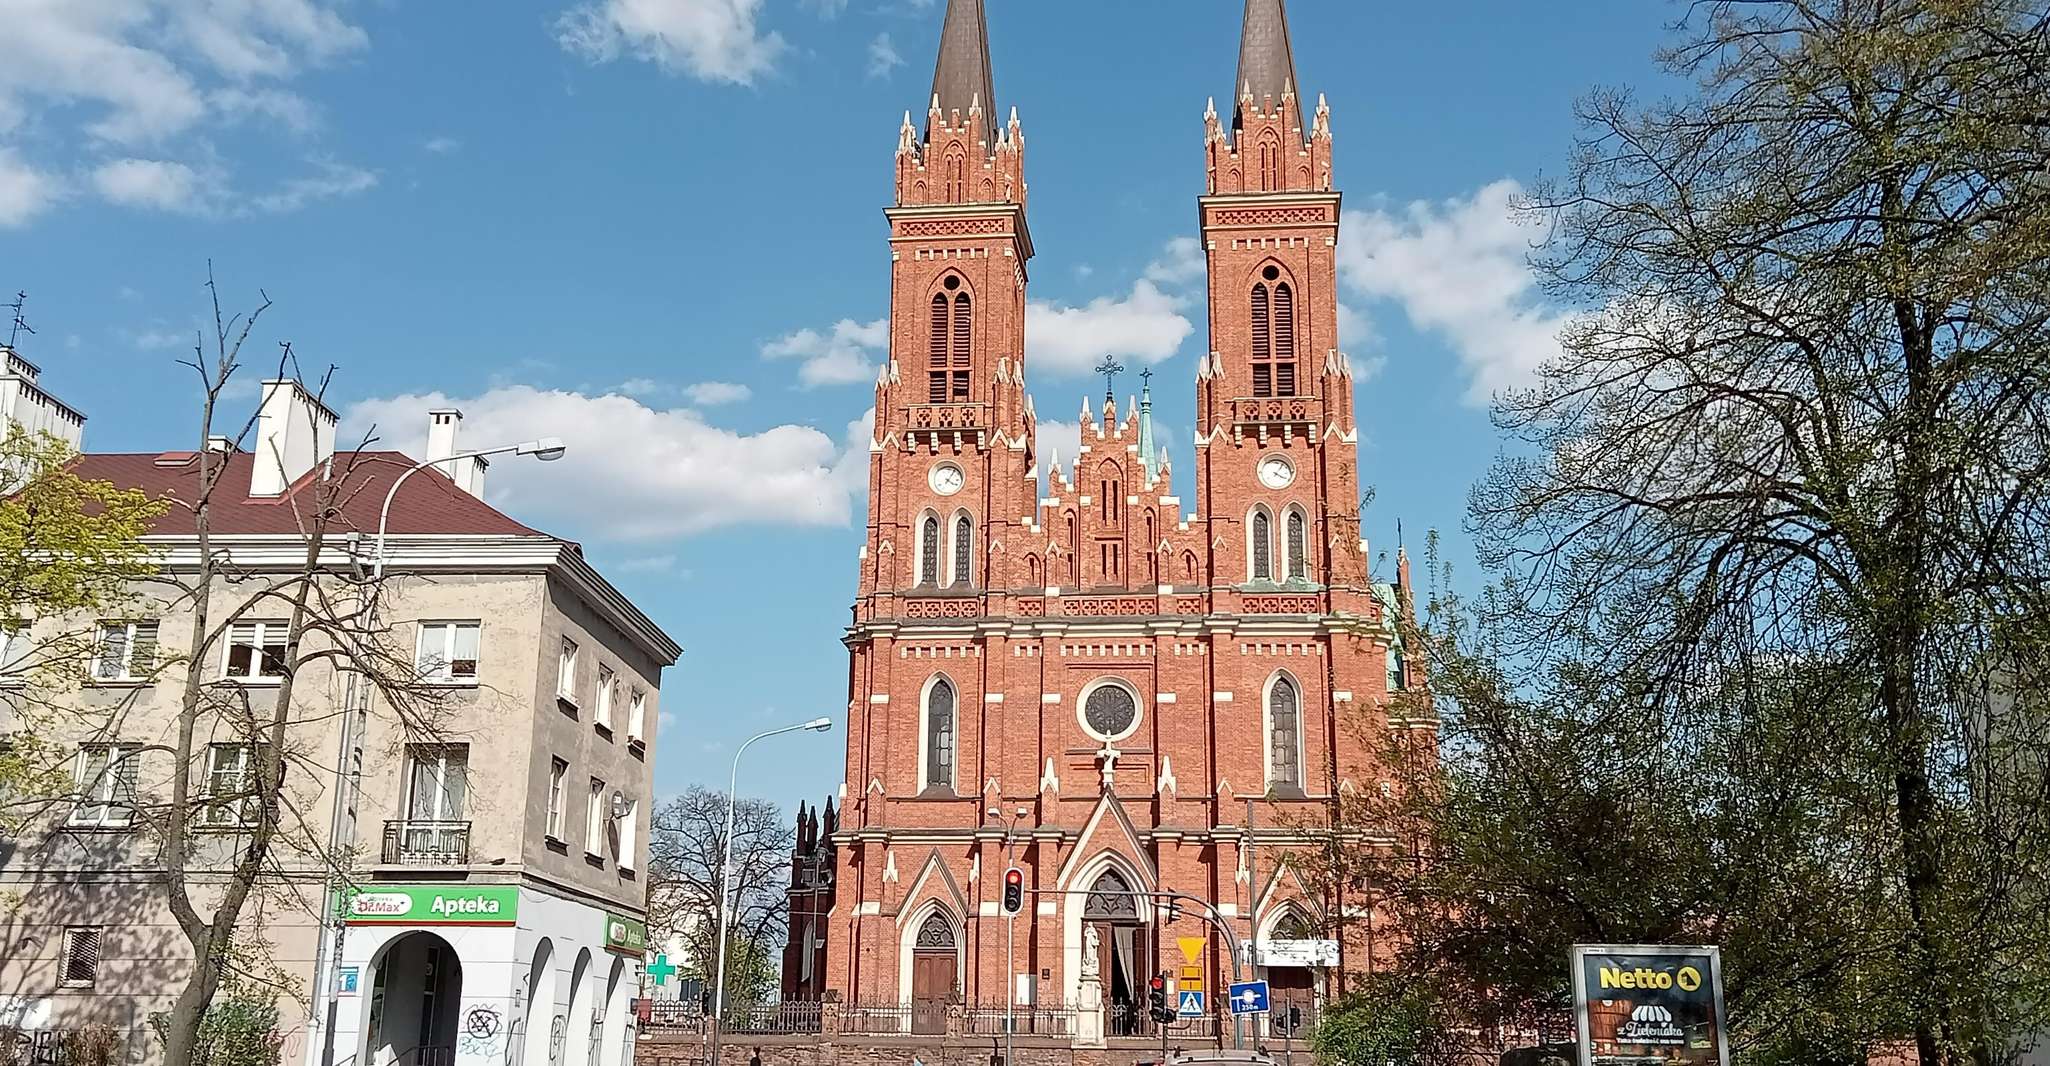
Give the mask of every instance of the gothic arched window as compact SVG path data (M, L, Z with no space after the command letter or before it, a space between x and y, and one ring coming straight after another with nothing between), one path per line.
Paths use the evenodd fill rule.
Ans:
M1275 678L1268 695L1269 761L1268 783L1270 789L1301 789L1299 700L1296 686L1286 676Z
M957 147L948 153L945 163L946 185L946 198L948 202L965 202L967 198L967 188L965 170L965 157Z
M1083 914L1085 921L1135 921L1139 918L1137 900L1128 881L1117 870L1107 870L1096 879L1085 899Z
M1253 511L1249 523L1249 578L1256 581L1273 581L1272 554L1273 542L1270 516L1263 506Z
M1278 175L1280 163L1280 148L1271 131L1262 137L1258 146L1258 156L1260 191L1275 191L1278 187Z
M928 514L922 519L920 533L920 568L918 584L922 586L934 586L938 584L938 568L940 529L938 517Z
M953 369L950 396L951 402L968 402L970 398L970 374L972 354L972 305L968 293L962 292L956 295L953 302L951 362Z
M956 586L969 586L972 582L971 570L973 534L974 529L972 521L965 513L957 517L954 530L952 584Z
M1271 364L1273 357L1271 322L1271 293L1266 283L1255 283L1251 297L1251 330L1252 346L1250 355L1255 397L1273 396ZM1267 271L1278 274L1274 268L1269 267Z
M944 403L948 394L948 380L949 304L944 294L935 294L931 300L929 339L929 388L928 403Z
M1287 512L1285 531L1286 554L1285 561L1287 578L1295 580L1308 578L1307 555L1307 524L1305 515L1300 509L1292 508Z
M1274 362L1274 395L1283 397L1296 396L1296 364L1295 315L1291 288L1285 281L1276 284L1273 295L1273 349L1270 357Z
M952 789L954 776L956 725L956 705L955 690L948 680L941 678L934 682L927 693L925 712L925 779L921 784L926 789Z

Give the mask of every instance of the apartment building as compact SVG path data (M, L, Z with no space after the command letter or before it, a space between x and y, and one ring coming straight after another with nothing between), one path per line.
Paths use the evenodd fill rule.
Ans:
M253 748L228 721L203 722L192 765L174 766L171 745L189 671L228 706L268 715L282 680L287 612L251 592L304 564L312 499L328 500L336 514L317 562L332 597L367 599L417 699L399 700L390 682L300 657L283 791L290 807L266 875L236 928L235 969L283 991L283 1061L434 1066L619 1066L632 1056L631 1012L645 945L645 870L661 674L680 647L587 561L577 544L532 529L483 501L485 459L460 457L460 412L433 412L428 455L334 451L337 417L293 380L266 381L250 451L209 443L225 472L209 508L211 549L233 561L205 593L225 638L192 656L192 602L152 582L120 616L84 621L93 648L76 691L48 694L76 712L36 715L43 741L69 749L72 792L0 848L0 1025L58 1032L104 1022L125 1036L130 1062L158 1057L150 1018L170 1006L193 955L166 902L165 879L179 876L204 901L246 838ZM191 573L199 557L192 509L201 455L171 452L81 455L78 472L176 501L151 534L169 576ZM193 863L164 870L152 816L180 773L206 807ZM7 705L20 717L42 694L17 687ZM48 619L25 637L71 625L80 619Z

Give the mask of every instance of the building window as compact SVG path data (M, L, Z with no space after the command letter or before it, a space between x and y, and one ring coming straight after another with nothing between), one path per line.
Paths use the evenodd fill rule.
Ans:
M1269 581L1273 580L1272 557L1273 543L1272 539L1271 518L1263 506L1253 511L1249 523L1249 578L1255 581Z
M64 929L61 950L61 986L68 988L89 988L95 984L102 951L102 930L95 926L71 926Z
M1391 693L1405 690L1408 686L1406 663L1403 653L1398 648L1390 647L1386 653L1387 675L1387 687Z
M956 745L956 692L948 679L936 679L927 692L925 711L925 779L922 786L927 789L953 789Z
M26 630L0 628L0 685L22 683L30 667L29 661L33 646Z
M559 699L568 703L573 707L576 705L576 679L578 644L573 640L565 636L561 642L558 665L558 682L557 695Z
M629 742L644 742L646 738L646 693L638 688L631 690L627 728Z
M1078 704L1082 727L1092 736L1107 743L1123 739L1137 730L1139 715L1137 696L1123 684L1105 680L1085 691Z
M939 548L940 526L937 516L928 514L921 520L919 556L920 564L919 585L927 587L937 587L939 571Z
M1277 677L1271 685L1268 698L1269 756L1269 789L1301 789L1301 738L1298 690L1288 677Z
M605 781L593 776L589 783L586 832L586 852L588 856L600 858L603 854L605 826L607 822L605 804Z
M973 534L973 522L965 513L957 517L954 528L952 585L965 587L972 584L971 573Z
M597 685L595 709L593 719L596 726L609 732L613 729L612 708L615 684L615 673L608 665L600 664L597 675Z
M454 822L463 820L466 805L468 752L466 744L417 744L408 746L407 753L410 765L406 811L409 822Z
M566 800L566 786L569 763L558 757L551 757L546 828L546 835L550 840L563 840L563 825Z
M106 621L99 624L92 669L93 680L105 682L137 681L147 678L155 666L159 624L155 621Z
M1292 580L1304 580L1308 579L1307 557L1307 518L1300 509L1290 508L1286 514L1285 533L1286 554L1285 559L1287 577Z
M632 871L638 867L637 855L638 799L628 798L623 802L615 820L616 828L617 853L614 857L616 865L622 870Z
M477 681L481 631L479 621L421 623L415 662L422 680L450 684L471 684Z
M81 747L74 767L74 791L78 801L68 819L68 824L75 827L122 828L132 825L140 751L133 745L111 744L89 744Z
M1251 296L1251 330L1252 346L1250 354L1254 397L1291 397L1297 394L1295 354L1296 346L1296 323L1292 287L1281 276L1280 268L1270 264L1261 271L1262 280L1255 283Z
M1270 357L1273 362L1274 396L1291 397L1297 394L1295 375L1295 323L1292 289L1285 281L1275 285L1273 303L1273 349Z
M207 802L201 820L204 825L226 827L250 825L256 820L259 800L253 746L245 743L214 743L208 747L204 798Z
M950 333L949 324L949 302L944 294L935 294L931 300L929 343L929 403L945 403L949 390L948 350Z
M288 623L281 621L248 621L235 623L230 626L224 664L224 677L244 681L274 682L282 679L285 673Z
M951 364L952 368L950 399L958 403L968 402L971 397L972 313L970 297L965 292L955 295L953 307Z

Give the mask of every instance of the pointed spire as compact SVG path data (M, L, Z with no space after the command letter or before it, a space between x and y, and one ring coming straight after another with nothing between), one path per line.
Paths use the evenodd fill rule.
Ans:
M1138 402L1138 449L1146 479L1149 483L1158 477L1159 467L1154 461L1154 436L1150 390L1150 371L1142 372L1142 389Z
M995 146L996 118L998 113L989 56L987 23L983 0L949 0L941 33L933 86L934 105L942 114L958 110L964 119L972 107L980 106L986 141Z
M1259 106L1277 105L1298 85L1284 0L1246 0L1237 81L1242 88L1241 102L1248 98ZM1244 126L1241 113L1235 121L1235 128Z

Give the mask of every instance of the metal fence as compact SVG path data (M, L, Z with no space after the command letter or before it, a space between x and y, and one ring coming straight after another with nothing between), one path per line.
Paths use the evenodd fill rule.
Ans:
M988 1004L971 1005L965 1012L964 1022L967 1033L979 1035L1002 1035L1007 1029L1014 1034L1070 1037L1075 1034L1077 1013L1074 1008L1056 1004L1019 1005L1008 1007L1002 1003Z
M817 1002L778 1002L735 1008L727 1012L724 1028L726 1032L734 1034L815 1034L821 1032L822 1006Z

